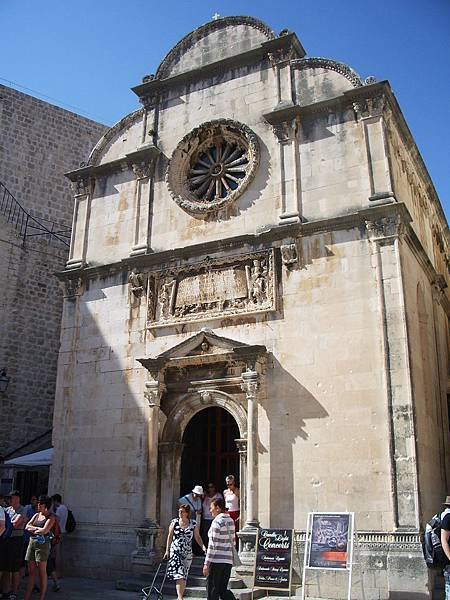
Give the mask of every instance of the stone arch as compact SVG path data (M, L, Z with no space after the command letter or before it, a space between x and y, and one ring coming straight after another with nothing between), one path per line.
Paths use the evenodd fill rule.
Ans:
M169 51L160 64L156 72L156 78L162 79L168 77L172 74L173 66L179 61L182 56L190 51L193 47L210 34L216 31L230 27L245 26L259 32L260 42L271 40L275 38L273 31L263 22L255 18L244 16L230 16L211 21L189 33L183 38Z
M141 108L127 115L116 123L109 129L105 133L100 139L92 150L87 163L89 165L95 166L99 164L102 157L107 148L114 142L118 135L133 125L139 120L142 119L145 109Z
M238 426L241 438L245 437L247 433L247 413L243 405L231 395L223 391L219 390L200 389L199 391L181 396L179 400L168 416L161 437L161 443L181 443L184 432L188 423L197 413L206 408L213 407L219 407L224 409L232 415Z
M160 502L159 519L161 523L168 523L173 515L173 508L176 504L180 491L181 461L183 446L183 434L189 422L197 413L206 408L217 407L224 409L232 415L238 426L240 438L247 438L247 413L243 405L231 395L221 390L200 389L196 391L181 395L175 406L168 415L159 444L159 470L160 474L159 489ZM242 462L239 476L244 492L241 496L241 509L244 515L245 492L245 469Z
M364 86L361 78L352 68L345 64L331 59L320 57L311 57L309 58L305 58L293 60L291 64L294 69L300 70L307 69L322 68L337 72L349 81L355 88Z

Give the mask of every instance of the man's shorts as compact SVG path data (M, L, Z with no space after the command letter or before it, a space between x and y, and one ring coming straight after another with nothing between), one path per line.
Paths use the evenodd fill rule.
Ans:
M13 573L17 572L24 566L23 559L23 536L12 536L5 540L2 550L3 557L2 558L2 570L6 572Z
M31 538L28 546L25 558L27 561L42 562L47 562L50 552L51 545L50 541L46 541L42 544L39 544L35 538Z

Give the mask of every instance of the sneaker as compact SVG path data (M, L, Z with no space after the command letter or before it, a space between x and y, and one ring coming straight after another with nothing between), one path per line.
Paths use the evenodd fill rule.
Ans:
M10 593L9 598L9 600L17 600L17 595L14 593Z
M55 583L53 586L53 592L57 592L61 590L60 585Z

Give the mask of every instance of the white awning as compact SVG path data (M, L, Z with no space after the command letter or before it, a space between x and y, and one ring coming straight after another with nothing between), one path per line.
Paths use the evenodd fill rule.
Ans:
M32 467L43 466L47 466L52 464L53 454L53 447L45 450L21 456L8 460L4 461L3 465L14 466Z

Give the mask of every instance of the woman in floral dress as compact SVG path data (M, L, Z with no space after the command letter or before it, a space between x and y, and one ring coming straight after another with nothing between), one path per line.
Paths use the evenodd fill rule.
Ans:
M179 508L179 517L171 521L169 528L164 559L170 558L167 568L167 576L175 581L178 600L183 600L184 592L189 571L192 561L192 539L194 538L205 553L206 549L200 536L198 527L195 520L190 520L190 507L183 503Z

